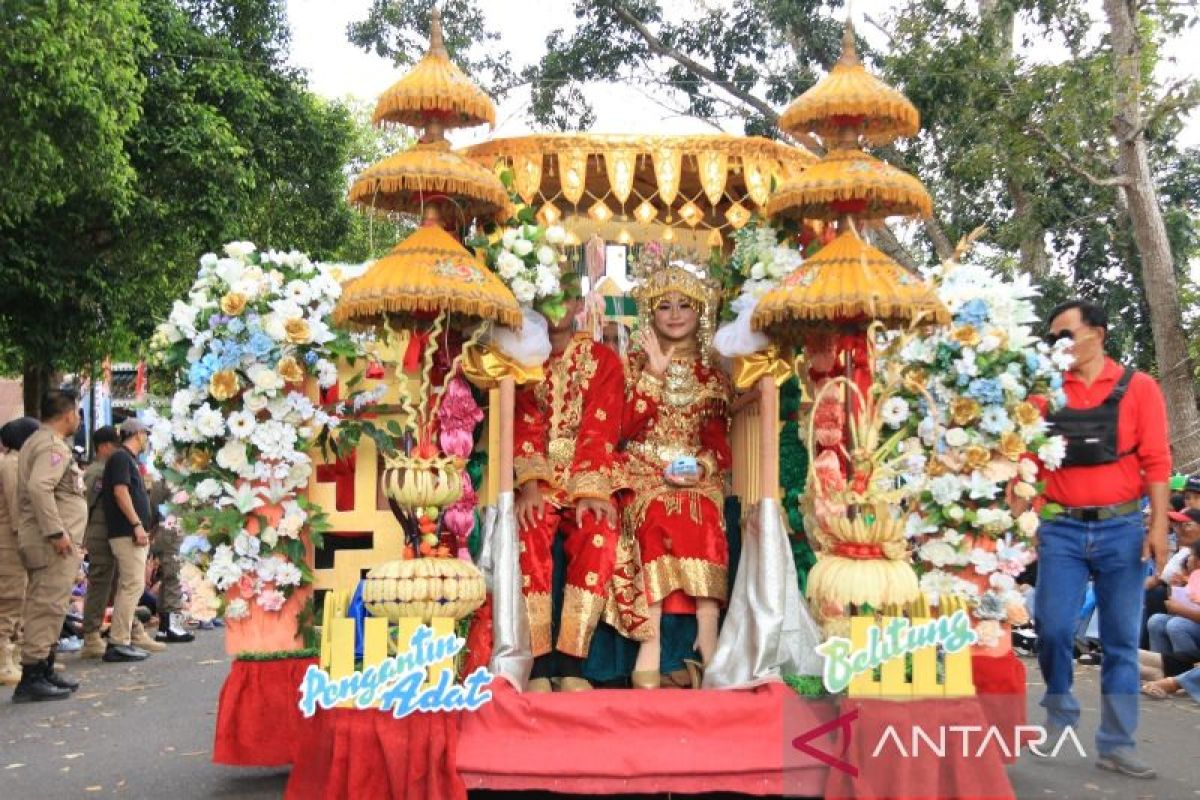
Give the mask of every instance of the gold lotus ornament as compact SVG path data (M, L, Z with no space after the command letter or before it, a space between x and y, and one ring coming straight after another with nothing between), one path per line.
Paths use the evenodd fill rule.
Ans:
M472 563L456 558L418 558L388 561L373 568L363 581L363 603L372 615L398 622L404 618L418 618L427 624L435 617L442 618L463 619L481 606L485 600L486 587L482 573Z

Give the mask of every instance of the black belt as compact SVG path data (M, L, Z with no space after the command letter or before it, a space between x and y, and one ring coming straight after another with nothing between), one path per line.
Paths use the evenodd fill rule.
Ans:
M1060 516L1065 516L1080 521L1086 521L1090 522L1107 520L1137 512L1141 509L1141 499L1119 504L1102 506L1066 507L1060 512Z

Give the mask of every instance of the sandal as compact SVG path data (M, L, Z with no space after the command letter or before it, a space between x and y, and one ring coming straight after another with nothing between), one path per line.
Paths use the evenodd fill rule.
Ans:
M1161 681L1146 682L1141 687L1141 693L1155 700L1164 700L1169 698L1179 690L1177 682L1172 678ZM1174 684L1173 688L1169 688L1163 685L1169 681Z

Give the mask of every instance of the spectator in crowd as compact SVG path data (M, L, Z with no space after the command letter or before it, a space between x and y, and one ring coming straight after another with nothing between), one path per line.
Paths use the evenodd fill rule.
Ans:
M151 490L151 500L154 516L154 526L152 532L151 555L157 560L160 589L158 593L158 608L159 628L156 639L161 648L163 643L186 643L194 641L194 635L185 629L183 617L183 595L180 577L180 541L177 528L165 523L163 508L169 497L170 489L165 479L158 479Z
M1172 586L1181 585L1185 575L1183 567L1191 551L1191 545L1200 540L1200 509L1187 508L1182 511L1175 510L1168 512L1178 550L1171 557L1163 569L1152 574L1146 579L1139 647L1144 650L1151 649L1148 624L1150 618L1155 615L1168 613L1165 604L1170 594Z
M1192 475L1187 478L1182 491L1184 505L1188 508L1193 509L1200 509L1200 475Z
M120 446L120 440L116 427L104 426L93 432L93 442L96 458L84 473L85 490L89 505L89 519L84 541L88 563L87 582L82 625L84 644L80 654L80 658L102 658L107 650L101 632L105 616L114 587L118 567L109 542L105 508L102 501L103 475L108 459ZM148 652L159 652L167 648L148 635L141 621L134 617L130 639L132 645Z
M108 643L102 660L112 662L140 661L148 657L149 652L131 644L134 613L145 586L145 571L149 548L149 528L152 524L152 509L140 467L139 456L146 449L148 434L144 425L134 417L123 421L119 433L122 444L108 457L102 477L102 497L110 547L117 563L118 583Z
M1039 662L1047 687L1042 703L1047 710L1052 740L1061 729L1078 724L1081 708L1072 693L1074 662L1072 651L1080 606L1089 577L1094 582L1103 659L1101 666L1101 721L1096 738L1098 767L1143 779L1157 775L1134 751L1140 689L1137 646L1146 571L1141 556L1147 539L1159 572L1166 567L1170 464L1164 399L1156 382L1148 375L1120 365L1105 355L1107 313L1097 304L1076 300L1059 305L1049 314L1048 339L1053 343L1070 339L1074 362L1064 380L1066 407L1048 417L1052 428L1068 441L1062 468L1046 474L1046 498L1063 510L1042 524L1038 532L1039 572L1037 615ZM1141 502L1148 495L1150 512L1148 527L1142 523Z
M18 453L24 443L40 426L38 420L27 417L14 420L0 427L0 443L5 449L0 458L0 685L14 686L19 682L21 673L16 654L27 580L26 572L20 558L17 535L17 493Z
M76 393L65 390L49 391L41 403L41 427L21 447L18 458L18 547L29 578L23 611L24 628L21 649L22 676L12 696L15 703L66 699L79 684L54 673L55 652L81 558L79 548L86 524L87 504L83 494L82 473L74 459L69 440L81 423Z
M1151 650L1162 655L1200 651L1200 569L1196 569L1200 561L1200 541L1196 541L1185 552L1188 556L1184 565L1172 576L1171 595L1164 601L1165 613L1154 614L1148 622Z

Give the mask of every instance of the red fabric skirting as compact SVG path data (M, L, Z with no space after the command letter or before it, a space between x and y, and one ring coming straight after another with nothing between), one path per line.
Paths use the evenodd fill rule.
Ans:
M1027 691L1025 666L1010 649L1005 655L997 657L974 655L972 659L973 677L978 698L988 722L1003 732L1006 740L1010 740L1017 727L1025 725L1027 720ZM1015 763L1017 756L1016 752L1004 758L1005 763Z
M520 694L499 679L492 684L494 699L476 712L464 714L458 752L458 770L467 787L514 791L538 789L577 794L626 794L732 792L759 795L796 794L812 796L821 794L826 766L812 759L793 757L787 731L802 732L832 716L830 704L804 703L785 685L772 684L745 691L605 690L578 693Z
M981 748L988 722L978 698L895 701L872 699L842 700L842 715L857 713L858 717L849 723L849 741L840 735L836 744L828 749L840 754L848 769L830 768L824 795L827 800L864 799L951 800L1008 800L1015 797L1004 768L1004 749L995 745ZM953 726L968 726L979 731L970 733L965 755L962 734L948 730ZM933 744L913 733L918 728ZM944 741L942 753L937 752L938 741Z
M316 658L264 661L234 661L220 693L213 756L214 763L238 766L281 766L293 763L293 746L305 721L298 708L299 692L304 673L309 665L317 663Z
M390 800L466 800L466 790L456 768L459 712L418 713L399 719L380 711L337 708L318 711L305 727L297 749L304 754L294 765L286 789L286 800L349 800L383 798Z

